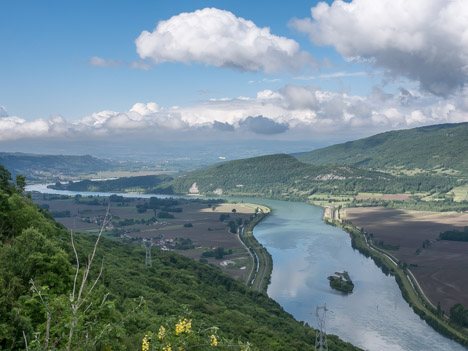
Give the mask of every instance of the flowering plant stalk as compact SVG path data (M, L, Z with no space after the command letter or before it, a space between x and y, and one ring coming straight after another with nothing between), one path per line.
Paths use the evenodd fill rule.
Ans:
M191 350L195 351L202 350L213 350L217 349L222 350L255 351L255 349L249 343L235 342L219 336L217 327L199 327L194 329L192 325L192 320L188 311L184 315L172 318L166 321L165 325L161 325L157 333L147 332L142 340L141 351L186 351Z

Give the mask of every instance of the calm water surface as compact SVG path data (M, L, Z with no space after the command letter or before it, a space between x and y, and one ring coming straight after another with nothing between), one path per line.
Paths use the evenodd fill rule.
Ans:
M268 295L274 299L298 320L317 326L314 313L316 306L326 304L329 310L326 316L326 325L327 333L335 334L361 348L373 351L411 351L466 350L463 346L444 337L435 331L416 315L404 300L394 278L386 276L372 261L351 248L350 238L347 233L338 228L327 225L322 221L323 208L302 203L257 199L242 199L246 201L267 205L272 209L272 214L254 228L254 234L272 255L274 264ZM336 271L348 271L355 285L354 292L348 296L330 289L327 277ZM60 191L52 190L41 184L26 187L29 192L35 190L41 192L74 195L78 194L110 196L110 193L95 193ZM127 197L148 197L156 195L120 194Z
M463 346L439 334L418 317L404 300L394 278L388 277L369 259L352 249L349 235L338 228L325 224L322 220L323 208L302 203L254 199L250 200L272 207L273 213L254 228L254 234L273 256L273 269L271 283L267 293L298 320L305 321L317 327L315 316L315 306L326 304L329 310L326 316L326 325L327 333L335 334L359 347L368 350L409 350L466 350ZM335 272L344 270L348 271L355 285L354 292L348 296L330 289L327 277Z

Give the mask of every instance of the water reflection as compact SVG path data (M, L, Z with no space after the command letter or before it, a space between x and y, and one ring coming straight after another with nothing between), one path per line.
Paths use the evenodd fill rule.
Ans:
M349 236L340 229L324 224L321 219L323 209L301 203L262 200L257 201L274 209L274 213L255 228L254 234L273 256L274 267L268 294L277 301L298 320L306 321L312 325L316 325L314 313L316 305L326 304L330 310L327 315L327 332L339 335L343 339L367 350L391 351L398 350L466 350L462 346L444 337L436 332L417 316L403 299L394 278L385 276L372 261L351 248ZM336 271L349 271L355 285L354 292L348 296L330 289L327 277Z
M436 332L417 316L403 299L394 278L385 276L372 261L351 248L349 236L340 229L325 224L321 221L323 209L301 203L256 199L238 199L266 205L273 209L272 214L259 224L254 230L254 234L273 256L273 272L268 294L279 303L298 320L307 322L311 325L317 325L313 313L316 306L326 303L329 309L326 320L327 332L335 334L361 348L373 351L440 351L444 350L462 351L466 348L444 337ZM344 295L329 288L327 277L335 272L346 270L350 273L355 285L353 294ZM55 191L41 184L27 187L27 191L36 191L72 195L80 194L107 196L111 193L92 193L65 191ZM120 194L126 197L151 197L155 194ZM169 197L164 194L157 197Z

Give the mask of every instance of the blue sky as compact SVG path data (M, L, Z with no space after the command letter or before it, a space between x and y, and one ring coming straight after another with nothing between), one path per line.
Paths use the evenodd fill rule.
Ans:
M328 71L358 70L363 68L347 64L332 48L315 46L310 43L307 36L289 28L287 24L293 17L305 17L309 14L312 3L308 1L290 1L286 7L282 2L260 1L218 1L141 1L136 3L128 1L14 1L2 3L0 29L2 46L8 49L1 59L0 71L3 83L0 87L1 104L7 107L10 113L29 119L59 114L72 118L78 118L91 113L107 109L122 111L129 108L137 101L157 101L167 106L177 105L182 106L189 105L201 99L255 95L258 90L276 88L293 79L290 74L265 74L261 72L240 72L228 69L219 69L200 64L165 63L146 71L132 69L123 64L117 67L95 67L85 64L93 56L129 63L138 59L134 41L143 30L152 30L158 23L182 12L190 12L207 7L215 7L233 12L236 16L251 20L259 27L270 27L273 34L292 38L318 59L328 58L340 66ZM341 84L349 90L365 93L369 90L368 78L352 78L349 83L338 80L317 82L332 89L339 89ZM282 82L267 82L262 79L281 79ZM315 71L305 70L309 77Z
M135 137L163 139L169 135L206 137L237 138L240 132L244 137L292 140L308 140L333 135L335 140L347 140L381 131L438 123L466 121L468 108L465 87L468 66L464 32L468 25L462 20L468 11L464 1L416 0L410 6L403 0L364 0L319 2L296 0L286 2L217 0L213 1L6 1L0 2L0 143L27 139L100 138L131 134ZM149 32L146 39L136 43L145 31ZM254 44L243 39L248 36L256 38ZM444 55L449 49L453 57L445 60ZM263 40L267 40L265 52L260 50ZM244 20L252 21L246 30ZM439 23L430 27L427 22Z

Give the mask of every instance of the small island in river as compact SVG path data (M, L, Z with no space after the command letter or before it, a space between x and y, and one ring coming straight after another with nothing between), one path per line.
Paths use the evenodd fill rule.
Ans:
M344 271L343 273L337 272L336 271L334 276L329 276L328 279L330 282L330 287L336 290L346 293L350 293L354 290L354 285L348 273L349 272Z

